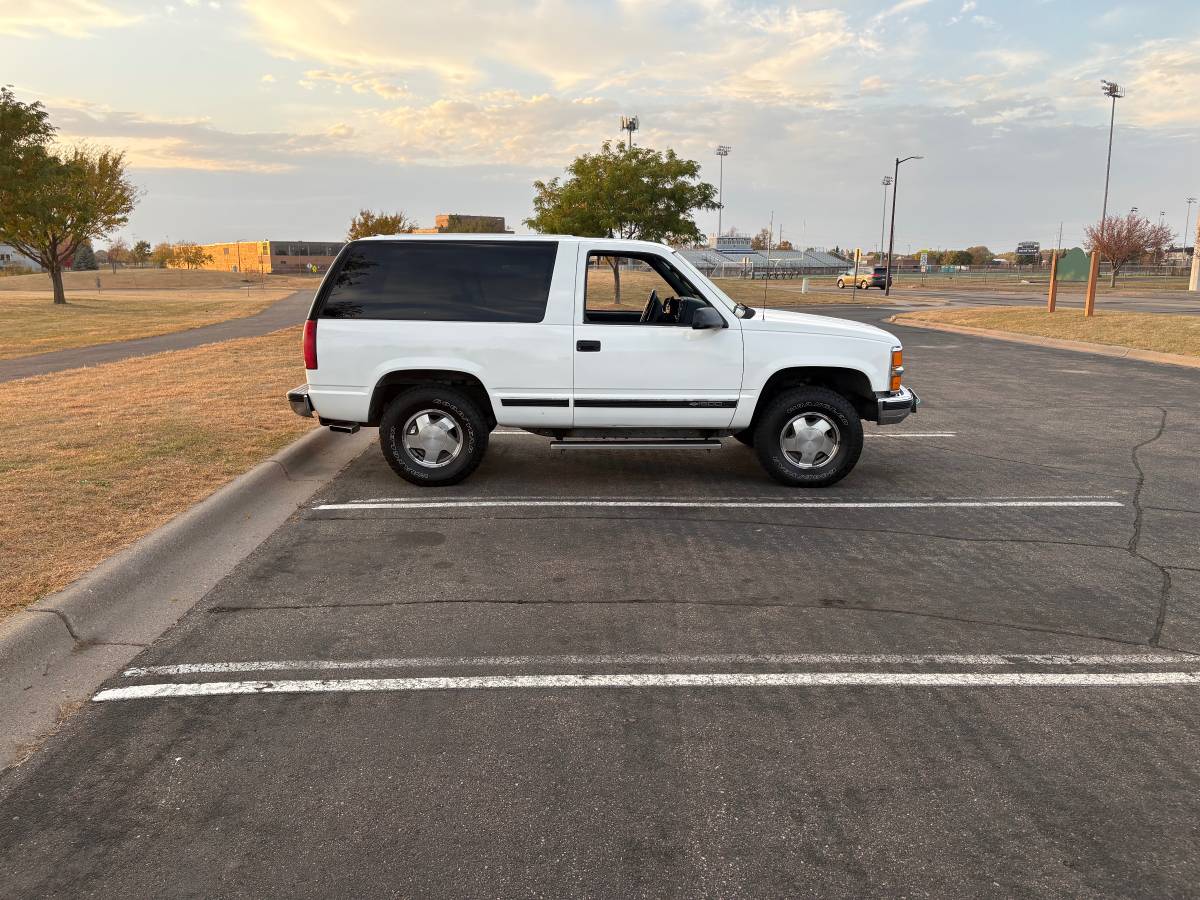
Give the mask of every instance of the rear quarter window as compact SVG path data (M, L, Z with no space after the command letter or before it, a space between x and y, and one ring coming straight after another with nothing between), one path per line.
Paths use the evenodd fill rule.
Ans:
M318 318L535 323L544 319L558 244L553 242L475 242L365 241L348 245L317 306Z

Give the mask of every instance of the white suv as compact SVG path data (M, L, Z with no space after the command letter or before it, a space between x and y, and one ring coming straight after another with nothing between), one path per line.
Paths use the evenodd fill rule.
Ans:
M875 327L828 317L746 307L730 299L683 257L661 243L562 236L416 235L364 239L347 244L326 275L315 298L303 335L307 384L287 394L292 409L336 430L356 431L360 425L378 426L383 453L397 474L418 485L448 485L463 480L482 462L490 432L500 424L546 435L555 449L719 448L721 437L731 435L754 449L766 472L787 486L820 487L835 483L853 469L863 445L862 418L883 425L902 421L921 401L902 384L901 346L895 337Z

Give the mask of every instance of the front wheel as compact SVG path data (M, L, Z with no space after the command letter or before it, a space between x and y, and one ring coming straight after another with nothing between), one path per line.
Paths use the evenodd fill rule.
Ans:
M754 430L754 446L761 465L772 478L788 486L813 488L830 486L845 477L853 468L861 453L864 438L861 421L853 405L842 395L823 387L800 387L785 391L773 399L759 418Z
M460 482L472 473L482 461L488 442L488 419L476 402L464 392L448 386L432 386L411 388L390 402L381 419L379 433L383 454L394 471L409 482L423 486L446 486Z

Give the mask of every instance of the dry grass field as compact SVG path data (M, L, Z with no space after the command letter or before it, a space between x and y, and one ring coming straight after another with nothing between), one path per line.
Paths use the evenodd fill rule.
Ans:
M5 383L7 423L0 435L0 618L64 586L107 557L146 534L313 427L313 421L294 416L283 400L286 391L304 380L299 327L268 335Z
M1052 313L1037 308L1017 307L995 307L982 309L946 309L924 310L898 315L897 321L923 321L1012 332L1021 334L1089 342L1200 357L1200 316L1163 314L1115 312L1101 312L1089 319L1078 309L1060 309Z
M139 268L119 269L114 273L108 268L93 271L65 272L63 278L68 301L72 301L72 294L78 292L96 293L96 280L100 280L101 290L186 290L209 289L227 290L257 288L298 290L307 287L315 288L319 280L317 276L240 274L202 270ZM39 292L51 298L50 278L44 273L12 276L0 276L0 291Z
M251 315L292 292L273 288L267 289L220 291L203 288L143 291L124 290L68 292L68 304L54 306L46 293L8 292L0 295L0 360L58 350L174 332Z

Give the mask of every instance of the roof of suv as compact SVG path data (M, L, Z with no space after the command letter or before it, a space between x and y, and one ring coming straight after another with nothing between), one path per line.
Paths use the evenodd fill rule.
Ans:
M670 249L668 245L658 242L640 240L613 238L598 238L568 235L535 234L525 235L487 233L404 234L377 235L356 239L360 241L467 241L473 242L484 241L535 241L574 242L585 241L590 243L626 246L634 244L661 249L665 248Z

